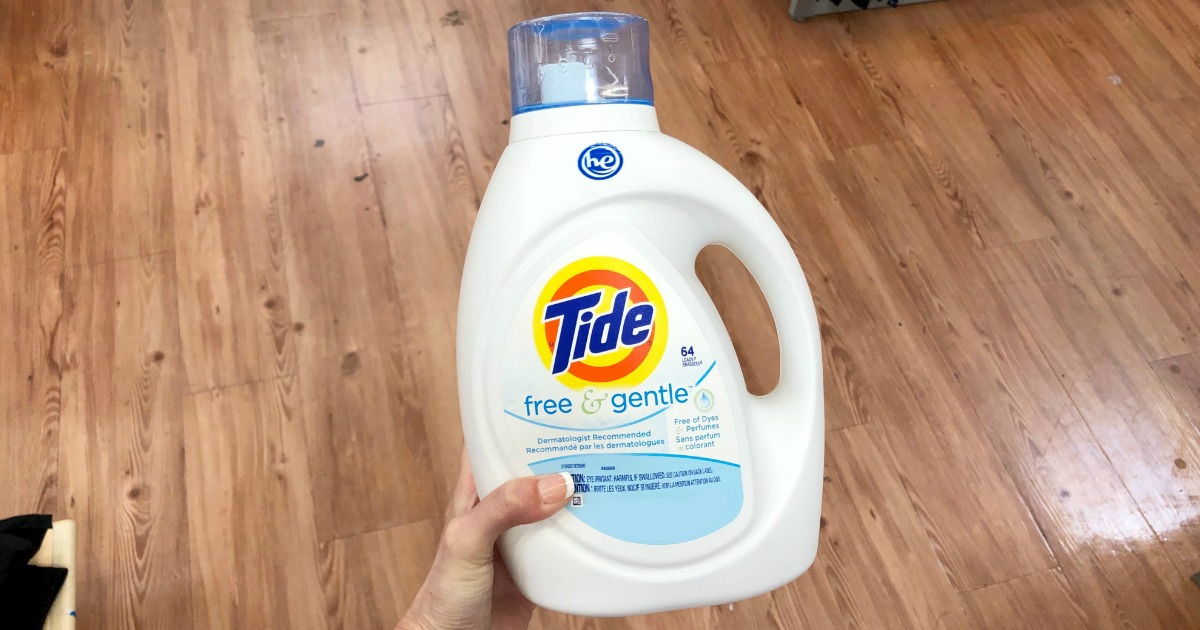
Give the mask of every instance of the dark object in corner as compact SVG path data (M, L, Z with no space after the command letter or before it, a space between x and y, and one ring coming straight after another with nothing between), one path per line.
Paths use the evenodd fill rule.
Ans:
M47 531L52 528L52 518L47 515L26 515L0 520L0 616L3 620L3 627L15 630L41 630L52 605L66 578L68 569L30 566L29 562L41 546Z
M885 8L931 1L929 0L796 0L791 0L789 12L793 19L799 21L815 16L864 9Z

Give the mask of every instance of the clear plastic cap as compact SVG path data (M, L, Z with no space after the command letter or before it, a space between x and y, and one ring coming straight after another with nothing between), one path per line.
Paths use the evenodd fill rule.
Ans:
M512 108L514 115L534 110L574 105L617 103L653 105L653 93L649 63L649 24L644 18L630 14L610 12L584 12L543 17L515 24L508 32Z

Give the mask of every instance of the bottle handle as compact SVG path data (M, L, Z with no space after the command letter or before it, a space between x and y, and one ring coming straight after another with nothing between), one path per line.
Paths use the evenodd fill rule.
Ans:
M755 517L771 540L769 546L801 558L804 571L816 559L823 487L824 449L824 408L821 340L816 311L809 286L788 240L756 197L743 188L712 224L721 231L707 240L725 246L741 260L760 286L773 318L779 342L780 368L778 386L764 396L747 396L747 440L756 472L751 479Z
M813 408L814 401L823 410L820 338L815 309L808 285L790 244L767 212L749 192L743 190L741 202L713 216L718 220L704 222L708 228L701 233L703 245L715 244L725 246L742 261L762 290L774 320L780 351L779 381L774 390L765 395L751 398L755 417L795 416L800 410Z

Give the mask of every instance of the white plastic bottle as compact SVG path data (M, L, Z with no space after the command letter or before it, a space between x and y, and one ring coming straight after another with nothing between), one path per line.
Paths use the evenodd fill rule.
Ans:
M555 611L596 616L626 615L738 601L791 582L811 565L817 549L823 464L823 407L820 341L815 311L805 279L786 239L756 198L715 162L659 131L649 75L647 21L620 13L579 13L525 21L509 30L513 110L510 139L483 200L468 250L460 300L457 356L465 437L481 497L509 479L532 474L571 472L577 486L569 506L545 522L516 528L502 537L502 553L519 587L533 602ZM781 351L780 383L762 398L748 394L729 336L693 268L700 249L715 242L731 249L755 276L774 314Z

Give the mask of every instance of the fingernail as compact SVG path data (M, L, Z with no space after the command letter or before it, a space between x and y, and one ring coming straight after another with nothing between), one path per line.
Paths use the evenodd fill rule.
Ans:
M571 477L568 473L562 472L560 473L541 476L538 480L538 489L542 500L544 504L556 504L561 503L574 493L574 484Z

